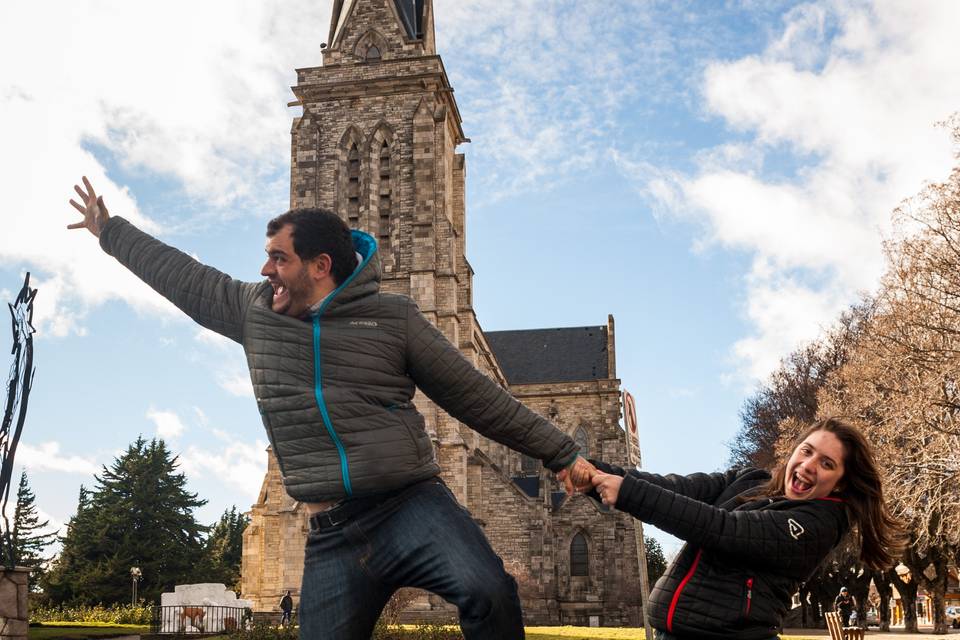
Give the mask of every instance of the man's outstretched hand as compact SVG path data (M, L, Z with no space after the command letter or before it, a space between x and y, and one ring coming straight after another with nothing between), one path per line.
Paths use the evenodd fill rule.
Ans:
M557 473L557 479L563 482L567 494L582 493L587 492L593 488L593 484L592 479L597 470L590 462L583 458L578 456L573 464L569 467Z
M592 476L592 483L600 497L604 505L613 506L617 503L620 488L623 482L623 476L608 474L598 471Z
M82 200L82 204L72 199L68 202L84 216L84 221L67 225L67 229L79 229L86 228L95 236L99 238L102 227L110 217L104 204L102 196L97 196L89 180L84 176L82 180L86 191L78 185L74 185L74 189Z

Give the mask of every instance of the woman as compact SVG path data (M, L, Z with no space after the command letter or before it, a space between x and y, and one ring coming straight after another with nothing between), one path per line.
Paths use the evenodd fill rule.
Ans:
M721 639L764 640L776 638L798 584L808 578L851 526L860 543L862 561L871 567L884 568L892 565L901 546L899 527L883 503L881 482L870 445L857 429L835 418L817 422L799 437L791 457L771 473L758 469L732 470L725 473L662 476L619 468L599 462L592 480L597 498L686 541L684 548L651 592L649 614L658 639Z

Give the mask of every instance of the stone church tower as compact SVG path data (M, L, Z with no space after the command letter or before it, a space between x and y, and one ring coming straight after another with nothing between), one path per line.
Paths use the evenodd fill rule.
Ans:
M336 0L322 66L297 70L294 105L303 109L292 125L291 207L318 206L338 211L351 227L364 229L378 240L383 268L382 290L412 296L426 316L481 370L575 438L589 455L624 465L628 455L620 426L619 381L616 377L613 320L602 326L484 333L473 310L471 268L465 256L465 161L457 146L466 141L456 101L434 41L433 0ZM568 499L540 464L466 428L418 393L415 403L425 417L444 479L462 504L469 509L518 581L529 624L639 624L637 563L632 520L579 495ZM285 494L273 455L269 454L268 470L243 543L242 594L261 610L274 610L286 589L298 595L307 525L302 507ZM451 608L433 595L416 605L410 615L423 619L450 616Z

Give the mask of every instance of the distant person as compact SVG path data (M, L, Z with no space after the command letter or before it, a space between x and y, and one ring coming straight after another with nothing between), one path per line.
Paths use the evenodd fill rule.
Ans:
M282 612L281 622L280 623L282 627L290 624L293 607L293 601L290 590L287 590L285 594L280 601L279 606Z
M790 458L771 472L756 469L732 470L725 473L662 476L595 462L594 497L687 542L650 594L650 617L658 640L687 639L775 640L794 593L839 542L851 526L855 524L863 562L874 568L890 567L902 546L900 528L886 507L872 449L860 431L840 420L828 419L815 423L798 438Z
M839 613L842 626L850 626L856 622L851 623L851 618L854 614L857 606L855 598L844 585L840 590L835 599L834 606L834 610Z
M86 177L75 189L82 202L69 201L84 217L67 228L91 231L104 250L201 325L243 345L260 413L288 494L303 504L310 515L298 620L303 638L333 640L368 638L393 591L406 586L426 589L457 605L465 640L513 640L525 637L517 586L476 522L443 483L424 419L412 401L417 388L453 417L487 437L543 462L570 490L589 488L593 467L579 455L577 443L481 372L426 318L408 296L380 293L380 265L376 242L369 234L350 230L336 214L322 209L294 209L268 222L265 259L260 282L240 282L151 237L122 218L111 216Z

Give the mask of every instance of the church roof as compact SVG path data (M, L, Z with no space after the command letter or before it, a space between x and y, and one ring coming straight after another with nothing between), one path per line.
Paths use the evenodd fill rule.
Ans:
M608 378L608 339L606 326L588 326L586 327L558 328L485 332L486 337L510 384L525 384L582 381Z

